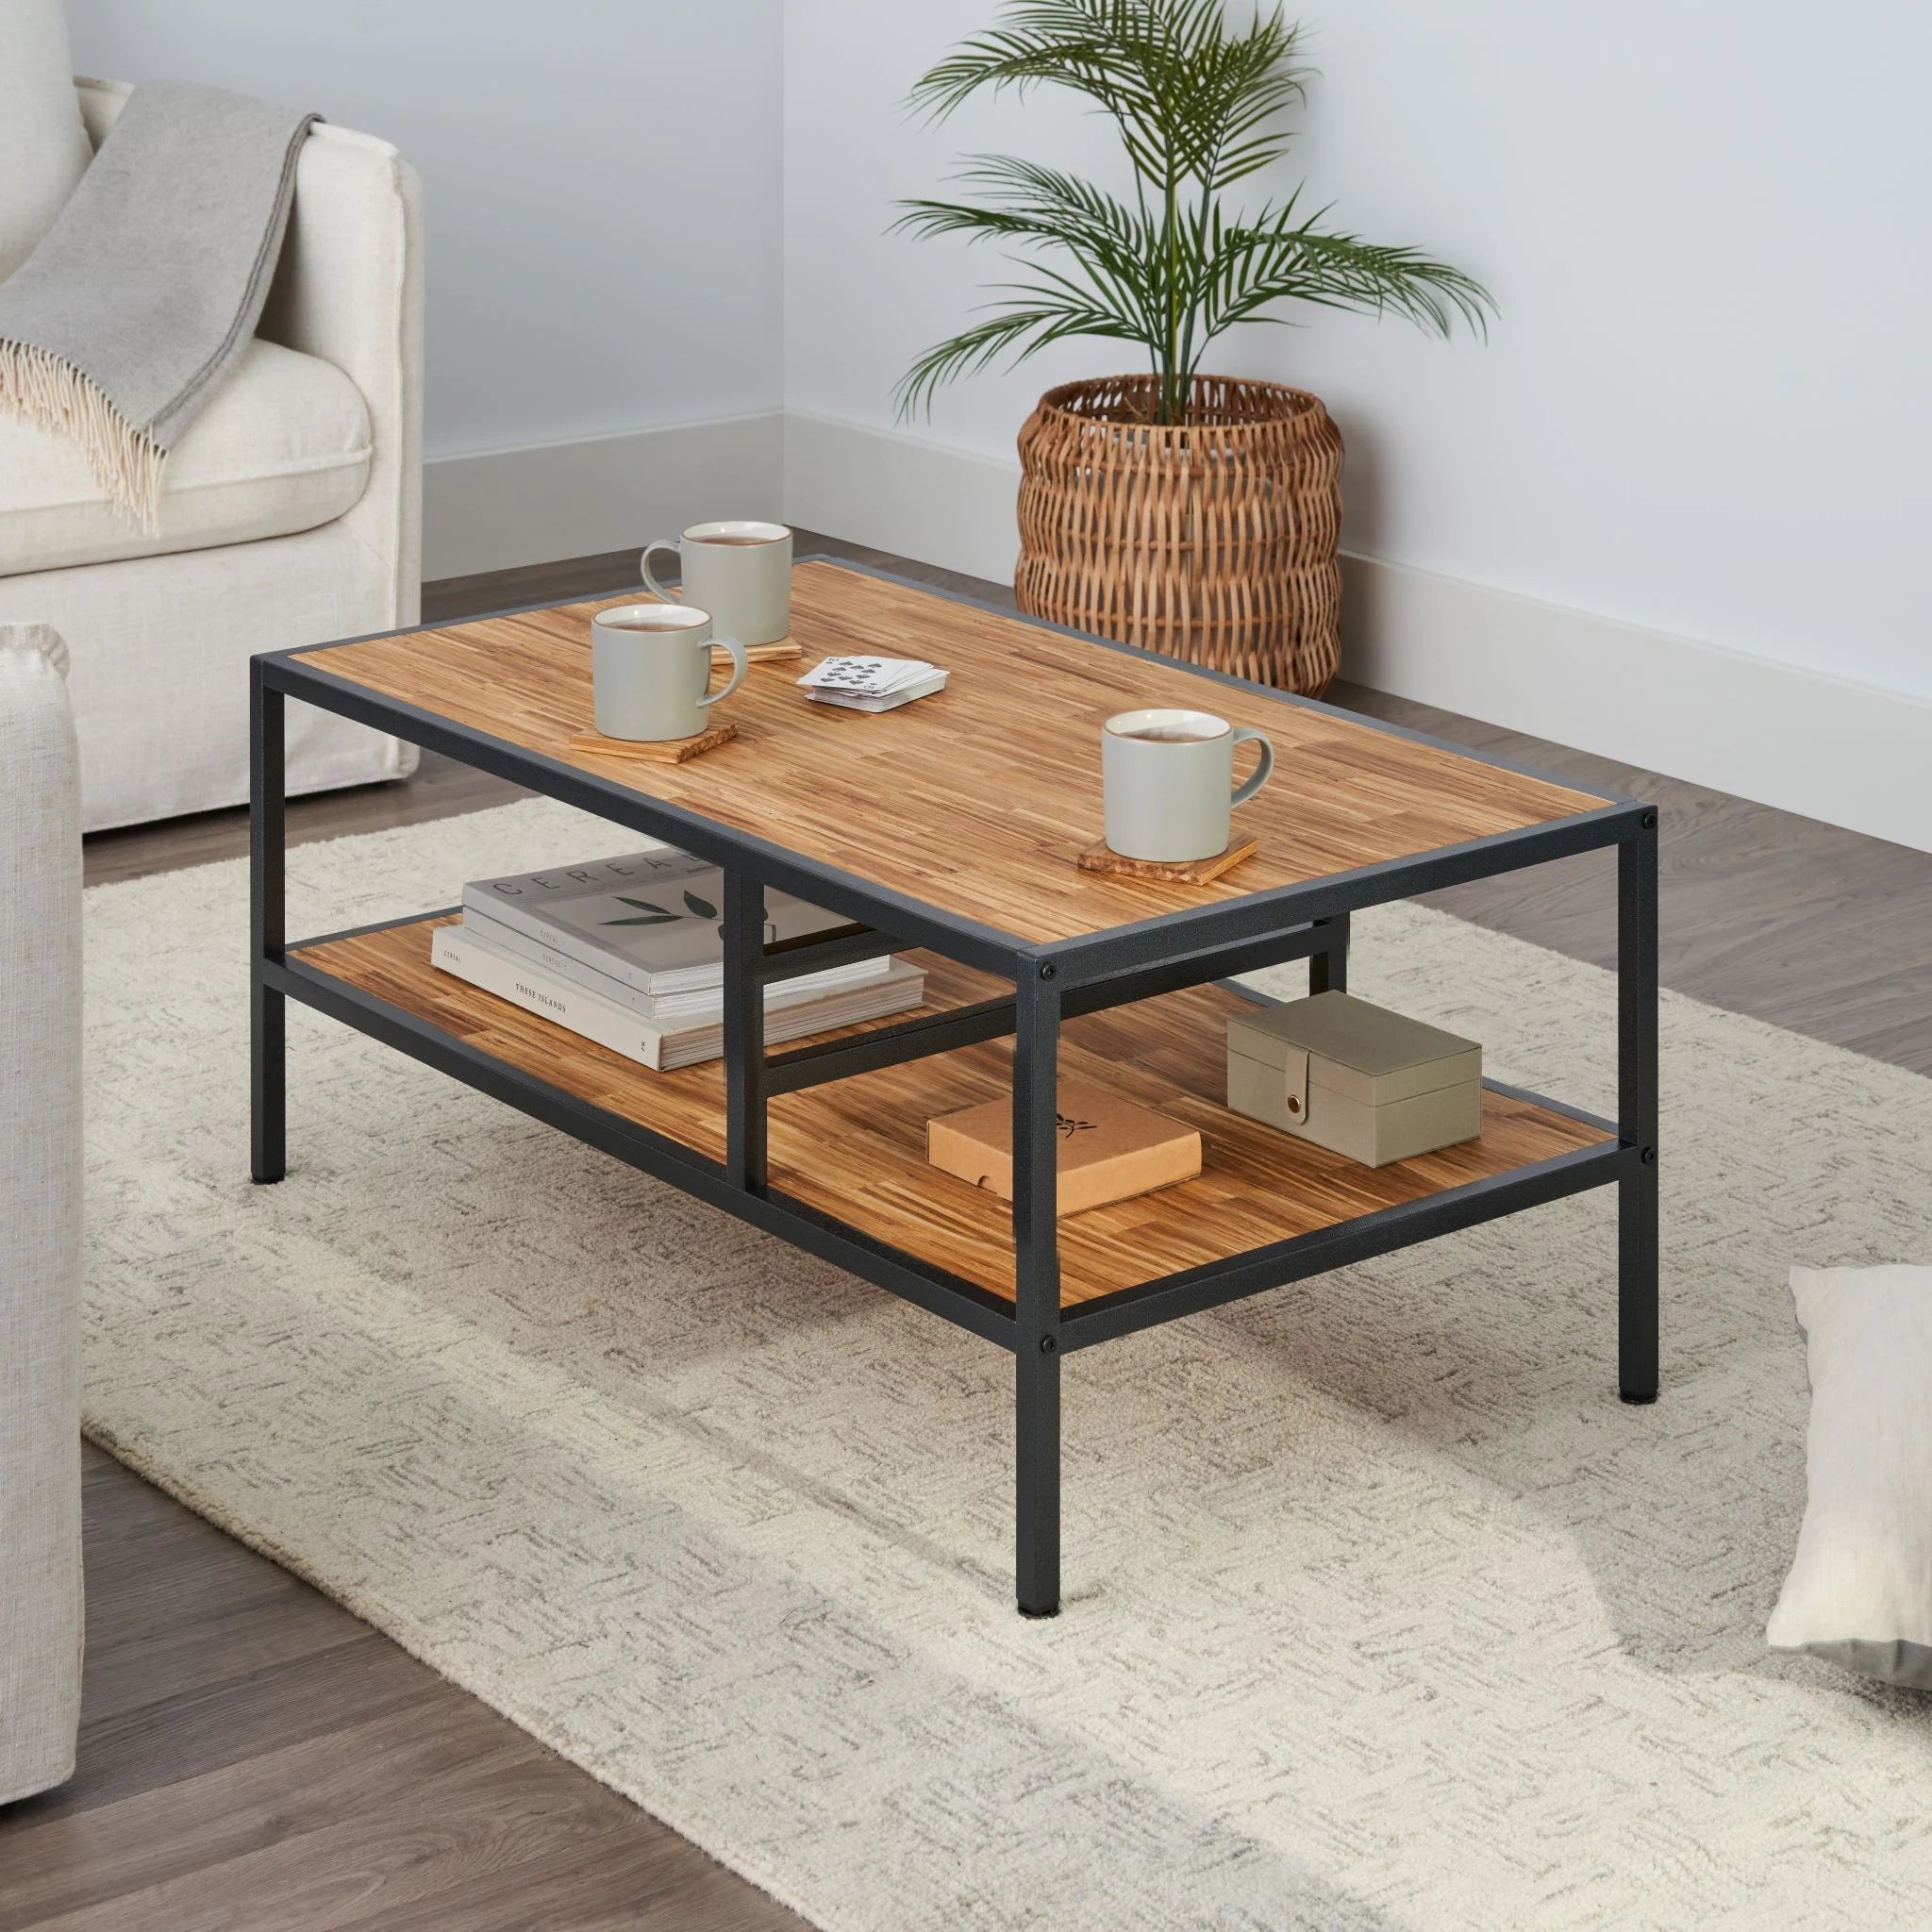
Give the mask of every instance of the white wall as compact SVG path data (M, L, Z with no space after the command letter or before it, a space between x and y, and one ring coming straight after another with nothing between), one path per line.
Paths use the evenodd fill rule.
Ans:
M923 0L914 8L885 0L791 0L786 8L784 172L786 187L785 367L788 408L849 422L893 427L892 384L920 349L959 328L1003 270L997 251L953 242L924 243L885 233L902 197L947 192L945 176L963 155L998 149L1124 181L1111 139L1068 97L1036 93L1026 104L974 102L936 129L908 111L905 97L919 75L954 42L990 24L997 0ZM1010 375L984 375L941 391L931 419L902 426L919 439L1002 459L1012 458L1016 432L1042 389L1054 382L1138 363L1124 344L1091 342L1064 344Z
M1916 0L1848 0L1825 17L1793 0L1637 0L1614 16L1541 0L1336 0L1311 13L1318 65L1299 156L1314 194L1360 233L1425 245L1487 280L1503 312L1489 346L1316 311L1300 326L1225 337L1213 363L1321 391L1346 433L1351 668L1394 690L1931 846L1932 786L1896 769L1911 745L1932 765L1932 640L1918 560L1932 510L1932 254L1923 242L1932 130L1917 94L1932 60L1932 10ZM1013 435L1043 386L1133 361L1125 346L1085 342L945 392L930 423L894 425L891 386L913 354L958 326L1000 270L997 253L886 236L895 197L933 190L960 153L1004 147L1106 174L1118 167L1108 128L1062 97L972 107L941 129L910 121L903 96L927 62L993 17L996 0L68 0L78 65L124 77L202 77L302 104L396 141L425 175L429 213L427 563L432 575L614 547L700 514L772 514L996 576L1010 567Z
M1780 0L1639 0L1614 16L1542 1L1341 0L1317 11L1305 158L1313 193L1359 233L1425 245L1487 280L1503 311L1490 346L1429 341L1404 325L1314 313L1304 329L1252 329L1222 339L1214 365L1293 381L1322 392L1347 434L1350 548L1713 643L1932 698L1932 639L1919 558L1932 513L1931 251L1922 245L1932 148L1919 91L1932 56L1932 10L1906 0L1854 0L1829 16ZM890 378L926 342L955 328L999 261L991 250L881 237L893 196L928 191L955 153L1002 144L1056 158L1097 150L1101 127L1052 92L930 130L908 123L898 104L924 64L991 14L986 0L842 0L788 11L786 182L793 210L787 268L787 395L791 408L874 425L891 425ZM1129 360L1123 346L1094 342L958 389L914 434L984 455L1008 457L1015 429L1045 382Z
M777 410L781 403L781 0L68 0L75 58L80 70L125 79L186 78L223 84L304 108L395 142L425 177L427 237L425 449L429 458L620 436L655 426ZM500 521L458 561L446 532L442 569L522 561L515 526ZM436 469L427 480L431 575L439 574ZM583 535L563 555L604 547L588 525ZM642 505L624 524L644 537Z

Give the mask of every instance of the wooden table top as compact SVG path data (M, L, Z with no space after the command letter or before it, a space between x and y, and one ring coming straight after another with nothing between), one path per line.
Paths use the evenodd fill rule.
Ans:
M591 726L591 615L624 599L605 598L300 653L311 667L765 841L855 877L1038 945L1588 813L1614 802L1396 734L1333 708L1292 704L925 590L822 559L795 569L791 627L808 663L835 652L927 658L951 672L944 692L875 716L808 702L795 685L804 664L761 664L714 714L738 725L736 740L684 765L641 764L570 749L571 737ZM1234 819L1258 841L1257 854L1211 885L1177 885L1080 872L1076 858L1103 830L1099 728L1111 713L1150 705L1205 709L1268 732L1278 755L1273 782Z

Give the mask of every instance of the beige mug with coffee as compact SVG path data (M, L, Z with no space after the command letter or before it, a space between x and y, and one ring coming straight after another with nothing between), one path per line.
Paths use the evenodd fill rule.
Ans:
M1106 843L1124 858L1173 862L1219 857L1231 841L1231 808L1255 797L1272 775L1274 750L1265 734L1209 713L1184 709L1150 708L1121 713L1106 721L1102 733ZM1234 748L1251 741L1260 753L1254 773L1238 788L1233 783Z
M712 673L713 619L708 611L687 605L654 603L619 607L597 612L591 621L594 724L601 737L634 741L669 741L697 737L709 729L709 708L739 689L749 669L744 647L735 640L719 640L732 660L732 675L721 690L708 690Z
M652 574L651 559L660 551L674 551L680 558L683 601L711 613L714 636L720 642L734 639L746 646L775 642L789 636L793 541L791 529L779 525L743 520L724 520L691 525L678 540L656 540L644 548L640 566L644 583L659 597L671 602L673 595Z

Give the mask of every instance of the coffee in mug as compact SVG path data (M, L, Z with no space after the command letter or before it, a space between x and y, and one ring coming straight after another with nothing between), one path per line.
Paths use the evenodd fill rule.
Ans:
M728 519L690 526L679 540L656 540L644 548L640 568L645 585L667 602L672 595L651 572L652 557L662 550L679 556L684 601L710 612L716 640L734 639L746 645L775 642L789 636L792 535L783 525Z
M720 691L708 691L712 664L713 619L709 611L686 604L657 603L619 607L597 613L592 620L592 663L595 728L602 737L637 741L662 741L695 737L708 729L708 708L736 691L749 670L744 646L735 639L717 640L732 659L732 677Z
M1221 733L1208 727L1223 721L1213 720L1207 714L1200 714L1201 724L1160 724L1121 734L1139 741L1160 742L1196 742L1218 737Z
M1230 809L1255 796L1272 774L1274 751L1264 734L1208 713L1183 709L1150 708L1120 713L1105 722L1102 736L1106 843L1123 858L1173 862L1219 857L1230 843ZM1233 783L1233 755L1237 744L1255 741L1260 754L1255 772L1237 789Z

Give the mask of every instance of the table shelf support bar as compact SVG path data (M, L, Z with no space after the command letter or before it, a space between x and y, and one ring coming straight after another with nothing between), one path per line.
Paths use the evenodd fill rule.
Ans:
M250 801L251 1174L257 1184L278 1183L286 1174L286 995L271 982L271 972L283 961L286 937L284 693L266 683L263 661L258 658L250 665Z
M761 1193L768 1183L767 1072L764 1046L765 896L762 880L740 867L724 872L723 936L724 975L723 1047L726 1095L726 1174L732 1187Z
M1021 1613L1037 1617L1058 1614L1060 1578L1060 1299L1057 1216L1058 996L1048 976L1054 969L1043 965L1016 983L1016 1041L1012 1087L1013 1223L1016 1273L1015 1324L1016 1595Z
M1312 932L1324 941L1309 957L1309 991L1311 995L1328 991L1345 992L1347 989L1347 969L1350 940L1350 913L1341 912L1313 923Z
M1658 1390L1658 1107L1657 813L1646 809L1618 848L1618 1113L1621 1132L1638 1148L1638 1158L1619 1182L1619 1391L1624 1402L1649 1403Z
M1060 1353L1071 1352L1201 1312L1606 1184L1632 1171L1639 1151L1627 1142L1605 1142L1427 1196L1391 1206L1221 1261L1212 1262L1069 1307L1061 1327Z

